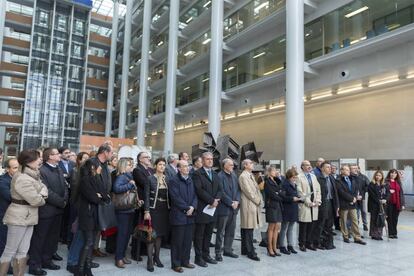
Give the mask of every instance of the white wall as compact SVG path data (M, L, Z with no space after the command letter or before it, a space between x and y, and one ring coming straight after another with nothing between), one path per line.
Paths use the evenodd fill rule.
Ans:
M409 86L392 88L372 93L347 97L305 106L305 154L306 158L313 160L320 156L330 159L337 159L341 157L359 157L367 159L414 159L414 85ZM263 159L284 159L285 119L284 112L271 112L257 116L248 116L232 120L222 121L222 133L231 135L233 139L241 145L250 141L254 141L258 151L264 151ZM175 151L191 151L191 146L202 142L202 132L207 131L207 127L199 127L190 129L177 131L175 137ZM146 139L149 145L158 150L163 150L163 136L159 134Z

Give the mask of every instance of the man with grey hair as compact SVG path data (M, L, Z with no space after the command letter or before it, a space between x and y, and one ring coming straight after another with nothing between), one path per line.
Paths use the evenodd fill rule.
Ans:
M321 177L323 176L321 168L321 164L325 162L324 158L320 157L317 160L315 168L312 171L312 172L316 177L317 178Z
M222 166L223 170L218 174L223 191L221 202L217 209L217 218L216 225L217 229L215 249L216 257L214 258L218 261L222 261L222 255L234 258L239 256L233 253L232 244L234 239L237 214L238 214L240 198L240 192L238 180L236 175L234 172L234 164L233 160L229 158L225 158L222 162ZM224 239L224 253L223 250L223 237Z
M219 178L216 172L212 169L213 165L213 155L209 151L202 154L202 161L203 167L196 171L194 173L192 177L198 199L198 205L196 209L198 210L195 221L196 223L194 240L195 262L198 265L202 267L207 267L207 263L213 264L217 264L217 261L210 256L210 250L209 248L213 230L217 215L217 210L211 213L203 211L211 209L217 208L222 197L222 190Z
M243 171L240 176L239 179L241 194L240 210L241 214L240 223L241 223L242 255L245 255L252 260L256 261L260 261L260 259L257 255L253 246L253 237L254 229L259 229L262 225L262 214L261 216L262 208L261 206L262 202L262 197L257 183L252 173L254 164L249 158L242 161Z
M177 164L179 160L179 157L176 153L172 153L167 156L167 161L168 165L166 167L165 173L168 178L171 179L175 177L176 177L177 173L178 173Z

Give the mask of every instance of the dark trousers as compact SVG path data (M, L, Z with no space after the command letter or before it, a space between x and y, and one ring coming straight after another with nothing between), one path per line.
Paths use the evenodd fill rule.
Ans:
M60 229L62 221L62 215L57 215L50 218L40 218L37 225L35 225L30 245L29 254L28 252L30 258L28 264L33 269L37 268L41 268L42 265L46 265L51 263L53 254L57 251L58 244L59 240Z
M241 232L241 254L244 255L251 256L255 256L257 255L255 251L255 249L253 245L253 237L254 229L243 229L242 227Z
M80 252L79 265L79 269L82 274L84 270L86 268L90 268L91 263L92 259L92 251L94 247L95 237L96 239L97 233L98 232L91 230L87 231L82 231L82 232L84 239L84 243L82 248Z
M0 220L0 256L2 255L6 245L7 241L7 225L6 225L2 223L3 219L3 217L1 217Z
M193 232L193 224L189 224L185 225L181 225L171 226L171 267L173 268L177 267L181 267L190 263L191 244L192 240Z
M117 222L117 234L115 259L116 261L121 260L125 258L125 254L131 234L132 230L132 225L133 217L134 213L126 213L116 212Z
M210 222L212 223L197 223L195 227L194 244L195 256L196 260L200 260L198 259L209 257L210 253L209 247L213 231L214 226L214 222Z
M318 220L314 226L313 231L313 244L316 246L321 245L325 247L332 247L333 243L333 238L332 229L334 221L334 217L335 215L333 209L333 204L332 200L327 200L326 204L323 211L320 207L318 215Z
M220 255L223 251L223 239L224 241L224 252L229 253L233 252L232 246L235 234L236 223L237 213L232 212L227 216L217 216L216 226L217 230L216 234L215 253Z
M399 213L400 213L399 211L394 204L389 204L387 208L387 215L388 231L388 235L397 235L397 228Z
M312 237L313 227L316 225L317 221L315 222L299 222L299 246L307 246L311 244L312 242Z

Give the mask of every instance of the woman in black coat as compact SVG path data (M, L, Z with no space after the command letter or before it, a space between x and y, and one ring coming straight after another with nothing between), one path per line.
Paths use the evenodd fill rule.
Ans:
M154 262L159 268L164 266L161 262L159 257L162 239L162 237L168 237L170 229L169 220L169 212L170 206L168 194L168 180L165 175L166 162L164 158L158 158L155 162L156 171L154 175L150 176L144 190L144 220L151 221L153 227L157 234L154 247L154 243L147 244L147 252L148 256L147 265L147 271L154 272Z
M109 201L110 197L103 185L100 174L102 169L99 165L94 163L92 159L88 159L80 169L79 201L79 225L79 229L82 231L84 239L84 244L81 251L79 262L79 269L75 273L75 275L84 276L82 275L92 276L91 268L92 254L92 250L94 246L94 242L97 231L99 231L98 222L98 205Z
M282 202L283 198L282 195L281 182L276 176L276 168L270 166L267 171L267 175L265 178L264 190L265 196L266 221L268 224L267 236L268 240L268 244L267 248L269 256L273 257L281 255L277 252L277 244L278 234L280 230L282 220Z
M390 194L388 186L384 182L384 176L382 171L376 171L371 182L368 187L368 212L370 212L370 228L369 235L375 240L382 240L382 236L383 228L384 227L383 223L378 220L379 215L384 213L385 206Z
M297 190L296 182L298 174L295 169L289 169L286 173L286 178L282 185L282 190L284 191L283 202L283 211L282 209L283 220L280 233L279 242L279 247L281 252L288 255L297 253L293 247L294 240L293 233L293 229L295 224L298 220L298 204L300 201ZM287 249L286 244L285 240L287 236Z

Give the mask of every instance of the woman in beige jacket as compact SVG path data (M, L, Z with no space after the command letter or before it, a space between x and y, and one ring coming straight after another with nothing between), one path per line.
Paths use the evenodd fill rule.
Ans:
M11 191L12 201L5 214L3 221L8 226L7 241L5 249L0 259L0 276L6 275L11 261L14 257L13 271L14 269L14 275L24 275L26 264L26 257L28 252L33 231L33 226L38 223L38 207L43 206L48 195L47 187L41 182L40 177L39 168L41 164L40 154L34 150L24 150L19 154L18 161L21 167L20 171L15 174L11 183Z
M242 168L244 169L239 178L239 183L241 192L240 213L242 244L242 255L247 255L251 260L260 261L253 246L253 235L254 229L257 229L262 226L262 220L261 216L262 206L261 208L262 201L262 197L257 183L252 173L254 164L251 160L247 159L242 162Z

